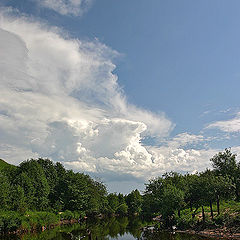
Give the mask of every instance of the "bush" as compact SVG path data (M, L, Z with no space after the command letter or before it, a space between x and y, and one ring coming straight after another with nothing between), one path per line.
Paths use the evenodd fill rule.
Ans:
M59 222L59 216L55 215L54 213L48 212L27 212L23 217L23 222L22 226L24 229L24 225L27 226L28 226L28 224L34 229L38 229L44 226L46 227Z
M74 211L73 213L74 219L81 219L86 216L85 212L81 211Z
M17 230L21 225L21 217L19 213L11 211L6 211L8 212L1 212L0 215L0 232L12 232Z
M72 211L67 210L64 212L62 212L60 216L61 216L61 220L70 220L74 219L74 213L70 212Z

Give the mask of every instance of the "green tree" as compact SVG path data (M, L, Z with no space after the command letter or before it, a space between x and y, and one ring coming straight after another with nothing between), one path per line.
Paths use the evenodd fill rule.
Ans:
M170 184L167 184L164 188L163 193L161 199L161 213L166 222L167 227L169 227L170 221L173 217L175 211L181 209L184 201L184 192L175 186Z
M0 209L5 210L11 208L11 204L10 206L11 200L11 188L10 183L6 175L1 171L0 172L0 204Z
M110 193L107 197L108 202L110 209L112 213L116 213L116 211L119 205L119 201L118 196L116 193Z
M231 178L234 185L234 189L236 198L238 200L240 200L240 163L237 163L236 156L236 154L234 154L229 150L231 149L225 149L225 151L224 152L220 152L217 154L212 158L210 160L212 163L212 165L217 176L222 176L226 177Z
M64 198L64 203L65 209L71 210L72 211L76 210L80 211L84 211L87 210L87 205L89 198L89 194L87 186L87 177L83 174L79 173L75 173L72 171L68 171L67 174L67 189L66 194Z
M115 212L121 216L123 216L127 214L128 212L128 207L126 203L123 203L119 205L116 210L117 211Z
M37 163L41 166L43 170L49 186L50 190L48 198L49 198L51 208L52 207L54 207L56 200L56 195L55 188L58 182L58 176L57 171L55 167L53 162L51 160L47 159L39 158L38 160L37 158Z
M217 210L219 215L220 213L220 200L223 199L229 199L232 195L232 189L233 185L231 179L227 176L216 176L214 172L209 170L207 170L201 174L201 177L205 179L204 184L205 184L204 191L205 200L210 203L209 204L211 212L211 214L212 219L214 218L213 214L212 203L215 202L217 203Z
M128 212L131 214L138 214L140 213L142 209L141 210L142 204L142 197L139 191L137 190L138 189L134 190L126 196L126 201L128 208Z
M39 163L35 160L31 159L32 160L28 160L21 163L19 169L21 181L22 187L24 188L24 192L26 191L28 197L32 198L28 200L31 202L31 207L32 209L41 210L45 210L48 206L49 203L48 198L50 192L50 188L48 183L43 169ZM31 187L29 188L33 191L31 193L27 187Z

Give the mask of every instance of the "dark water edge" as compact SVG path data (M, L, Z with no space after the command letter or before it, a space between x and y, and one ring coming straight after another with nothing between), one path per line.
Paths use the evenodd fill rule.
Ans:
M130 218L126 217L118 218L113 217L108 219L93 219L83 222L79 224L67 225L58 226L53 229L47 230L37 233L29 233L21 235L10 235L0 236L0 240L81 240L111 240L115 239L122 240L133 240L135 239L142 240L206 240L210 238L202 237L197 235L193 235L182 233L157 232L147 231L143 232L142 228L147 225L149 225L149 223L143 221L139 218Z

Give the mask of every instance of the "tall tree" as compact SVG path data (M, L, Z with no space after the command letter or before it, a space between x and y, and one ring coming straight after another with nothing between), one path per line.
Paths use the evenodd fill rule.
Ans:
M126 196L126 201L128 208L128 212L131 214L138 214L140 213L142 209L141 210L142 204L142 197L139 191L137 190L138 189L134 190Z
M0 172L0 204L0 209L4 210L7 209L11 208L11 188L10 183L6 175L1 171Z
M236 154L233 154L230 149L225 149L225 151L224 152L220 152L217 154L212 158L210 160L212 163L212 165L217 176L226 176L232 179L234 186L235 195L237 200L240 200L240 163L237 163L236 156Z
M43 169L39 163L35 160L31 159L23 162L20 165L19 171L20 173L20 182L22 186L27 193L27 194L30 199L29 200L31 203L31 207L32 209L41 210L45 210L49 203L48 198L50 192L50 188L48 183Z

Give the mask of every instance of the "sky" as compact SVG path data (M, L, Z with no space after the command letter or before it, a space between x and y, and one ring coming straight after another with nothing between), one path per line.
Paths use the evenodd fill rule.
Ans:
M137 188L142 191L148 180L170 171L176 171L182 173L194 173L211 167L210 158L226 148L231 148L232 152L240 155L240 47L240 17L239 12L240 4L239 0L203 0L199 1L185 0L57 0L0 0L0 158L16 165L27 159L42 157L61 162L66 168L86 173L106 184L108 191L127 193Z

